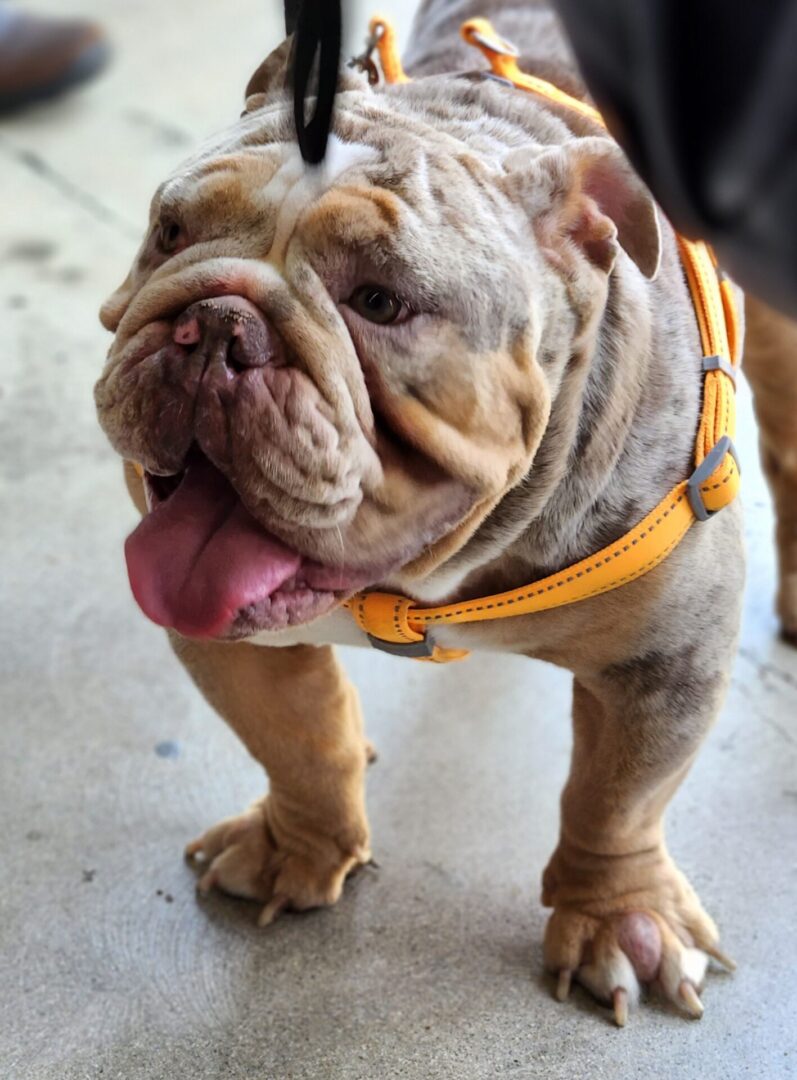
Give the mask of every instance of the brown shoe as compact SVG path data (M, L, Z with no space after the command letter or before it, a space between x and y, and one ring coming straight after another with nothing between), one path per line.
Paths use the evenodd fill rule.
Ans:
M0 113L8 113L33 103L53 97L95 75L105 64L110 51L101 30L90 22L34 16L8 9L4 4L0 4Z

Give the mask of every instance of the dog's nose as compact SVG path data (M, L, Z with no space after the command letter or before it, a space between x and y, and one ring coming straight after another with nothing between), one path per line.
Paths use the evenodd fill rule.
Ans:
M191 305L174 321L173 340L184 347L199 346L210 358L221 351L223 361L231 371L237 372L274 363L280 355L280 340L260 310L248 300L238 296L224 296L200 301Z

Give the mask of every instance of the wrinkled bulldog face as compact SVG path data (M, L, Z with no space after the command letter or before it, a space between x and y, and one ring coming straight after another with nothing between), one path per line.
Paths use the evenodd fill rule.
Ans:
M191 637L237 638L312 620L365 586L429 576L464 545L496 502L531 468L561 371L600 308L628 212L605 214L599 190L634 187L605 139L578 140L567 154L554 144L568 134L560 122L538 115L530 135L526 102L500 115L501 88L450 78L375 91L357 78L342 86L326 161L310 168L299 157L282 67L284 48L255 75L243 118L160 187L153 201L148 233L128 279L103 307L103 323L116 334L95 393L100 421L116 451L143 468L149 511L126 545L133 593L148 616ZM641 197L628 199L633 237L650 231ZM652 258L649 236L624 243L646 273Z

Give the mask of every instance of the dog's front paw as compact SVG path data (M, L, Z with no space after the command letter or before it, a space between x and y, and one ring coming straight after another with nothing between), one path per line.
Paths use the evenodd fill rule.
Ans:
M268 925L285 909L300 911L333 904L339 899L347 874L371 859L366 828L354 843L342 846L329 838L309 834L305 829L281 830L274 820L274 810L267 798L256 803L244 814L224 819L186 847L186 856L203 864L203 872L197 887L202 895L215 888L234 896L255 900L264 904L258 920L260 926Z
M666 859L651 876L647 888L636 888L606 898L604 887L596 888L596 898L590 899L582 881L572 892L560 881L550 894L554 869L547 871L544 900L555 908L546 928L544 953L546 969L557 977L556 998L566 1001L573 978L591 992L598 1000L612 1006L616 1023L624 1027L630 1009L638 1004L642 987L653 990L675 1005L684 1014L698 1019L704 1013L700 995L710 957L731 971L736 965L718 949L718 930L679 871Z

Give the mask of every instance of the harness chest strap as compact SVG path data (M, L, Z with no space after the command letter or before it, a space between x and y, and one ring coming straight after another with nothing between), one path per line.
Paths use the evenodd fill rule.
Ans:
M735 376L740 356L740 328L731 283L720 276L714 256L706 244L678 237L679 248L700 331L704 360L703 404L695 448L695 470L689 478L677 484L643 520L621 538L595 554L559 572L516 590L438 607L420 607L406 597L378 592L360 593L347 603L350 612L375 647L391 653L442 663L468 655L466 651L442 649L434 644L433 627L530 614L569 604L605 593L643 576L666 559L695 521L704 521L730 503L738 493L740 478L739 466L732 440L735 429ZM493 74L520 89L535 93L555 106L572 110L601 126L605 126L598 110L543 80L519 71L514 47L500 38L486 19L471 19L462 26L464 40L480 49L490 63ZM405 81L388 23L379 17L371 22L371 33L387 81Z

